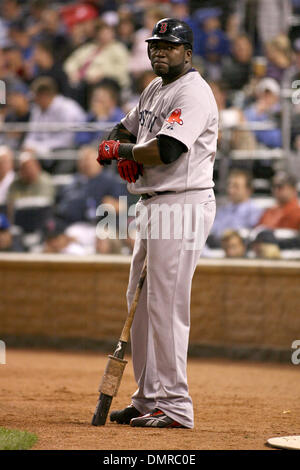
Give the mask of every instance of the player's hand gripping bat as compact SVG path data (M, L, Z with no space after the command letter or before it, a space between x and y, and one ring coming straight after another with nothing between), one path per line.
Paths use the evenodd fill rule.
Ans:
M108 356L109 358L99 388L100 394L92 421L91 425L98 426L105 425L106 420L108 415L113 397L117 395L117 393L127 361L123 360L125 353L126 347L129 339L131 327L142 287L146 276L147 266L146 257L144 264L136 289L134 297L119 340L116 348L113 354Z

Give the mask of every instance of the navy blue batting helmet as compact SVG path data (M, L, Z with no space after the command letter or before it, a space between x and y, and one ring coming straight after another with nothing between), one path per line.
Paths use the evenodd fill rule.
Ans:
M193 34L192 30L188 24L183 21L177 19L171 18L165 18L158 21L155 26L152 32L152 36L145 41L149 42L157 40L161 40L178 44L189 44L192 50L193 44Z

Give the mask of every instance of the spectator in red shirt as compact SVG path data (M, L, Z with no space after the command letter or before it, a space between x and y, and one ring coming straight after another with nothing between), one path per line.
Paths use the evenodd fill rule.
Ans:
M297 180L291 175L285 172L279 172L272 178L272 190L277 203L277 206L267 209L263 214L258 225L263 225L271 229L285 228L286 229L300 230L300 206L297 191Z

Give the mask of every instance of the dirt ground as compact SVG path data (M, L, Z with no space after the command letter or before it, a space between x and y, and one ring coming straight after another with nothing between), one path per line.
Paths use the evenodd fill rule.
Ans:
M129 426L109 423L101 427L92 427L90 423L98 397L98 387L107 359L103 354L63 352L19 350L7 349L6 365L0 365L0 426L34 432L38 435L38 440L33 449L58 449L149 450L252 449L268 449L264 444L269 437L300 433L300 366L281 364L234 362L227 360L190 359L188 363L189 387L194 404L195 418L195 429L136 429ZM118 395L113 401L111 409L121 408L129 404L131 394L135 389L131 363L129 358Z

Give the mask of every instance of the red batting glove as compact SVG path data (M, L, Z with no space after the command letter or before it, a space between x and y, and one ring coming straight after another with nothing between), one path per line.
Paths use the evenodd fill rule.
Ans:
M118 171L122 179L123 179L130 183L135 183L136 181L139 177L139 175L143 176L143 165L133 160L129 160L122 158L121 157L118 161L117 165Z
M98 152L98 156L97 160L100 165L110 164L112 160L116 159L117 161L119 157L118 150L120 145L120 141L110 140L105 140L100 143Z

